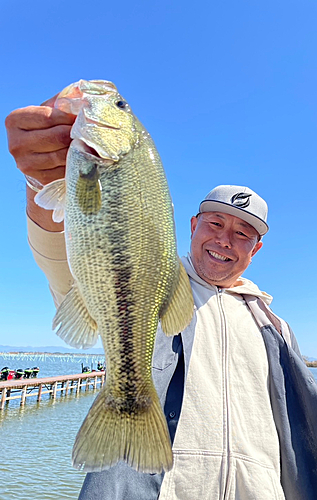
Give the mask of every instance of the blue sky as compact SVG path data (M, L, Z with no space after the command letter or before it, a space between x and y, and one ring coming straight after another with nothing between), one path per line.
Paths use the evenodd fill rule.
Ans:
M274 296L272 309L289 322L296 334L303 354L317 357L316 226L316 170L317 6L314 0L246 1L166 1L105 2L97 0L93 2L31 1L27 2L3 2L0 11L0 57L2 68L0 84L0 161L3 173L1 185L1 214L2 218L0 344L21 345L64 345L50 329L54 310L45 278L33 261L26 239L25 208L25 182L8 151L4 123L5 116L14 108L39 104L78 78L112 80L152 135L162 158L174 203L179 254L187 253L189 241L189 220L208 191L218 184L248 185L268 201L270 231L264 239L264 246L244 275Z

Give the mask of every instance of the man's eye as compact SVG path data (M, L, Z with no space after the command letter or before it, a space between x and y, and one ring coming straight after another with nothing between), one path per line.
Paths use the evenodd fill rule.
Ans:
M246 238L248 238L248 236L242 232L240 231L238 231L237 234L242 236Z

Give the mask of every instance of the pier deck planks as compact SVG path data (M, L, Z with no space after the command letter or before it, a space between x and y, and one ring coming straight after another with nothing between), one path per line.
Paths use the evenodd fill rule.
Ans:
M76 389L76 394L80 394L80 389L84 386L87 391L91 385L93 389L96 389L99 382L103 386L105 378L105 371L94 371L89 373L83 373L71 375L64 375L52 377L48 377L24 379L0 381L0 391L1 397L0 406L0 410L4 409L6 403L14 399L21 399L20 405L23 406L27 397L33 396L37 396L37 401L40 402L43 394L51 393L52 398L55 398L58 391L67 395L72 389ZM20 394L12 396L11 392ZM47 390L43 390L44 386Z

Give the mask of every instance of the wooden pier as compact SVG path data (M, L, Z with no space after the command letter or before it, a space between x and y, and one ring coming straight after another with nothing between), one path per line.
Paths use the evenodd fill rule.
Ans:
M9 400L20 399L20 406L24 405L27 397L36 396L39 403L43 395L48 394L54 399L58 393L66 395L74 391L77 396L84 387L87 391L90 388L97 389L97 386L102 387L105 380L105 371L92 371L94 372L69 375L65 375L53 377L22 379L13 379L5 381L0 381L0 391L1 395L0 406L0 410L4 409Z

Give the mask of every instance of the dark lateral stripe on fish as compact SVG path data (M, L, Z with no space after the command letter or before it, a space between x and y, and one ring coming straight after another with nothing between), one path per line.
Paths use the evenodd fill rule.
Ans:
M135 398L135 394L138 393L137 389L135 363L135 348L133 340L133 331L135 320L131 313L135 304L132 298L132 291L130 286L131 270L131 266L127 253L123 250L125 238L125 232L126 222L121 211L117 209L122 202L119 197L116 197L109 202L109 212L116 215L116 227L109 231L109 247L111 255L113 274L116 277L114 285L117 302L118 315L117 319L118 325L118 332L120 340L120 369L124 376L119 382L120 392L122 392L122 398L118 399L109 395L105 403L120 413L125 413L132 414L141 409L149 406L150 402L143 397ZM113 183L109 180L109 184L113 190L115 186L118 190L119 179L115 172L113 172Z
M127 377L126 381L121 387L123 391L127 396L136 389L135 378L136 376L134 364L134 353L133 332L134 320L131 314L132 307L134 304L131 298L131 291L128 285L131 274L128 266L119 266L118 267L114 266L114 273L117 279L115 289L119 317L117 318L118 322L120 342L121 365L123 371ZM118 254L114 259L118 261Z

